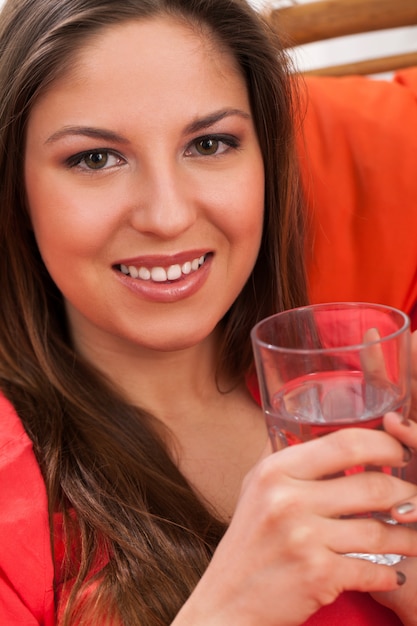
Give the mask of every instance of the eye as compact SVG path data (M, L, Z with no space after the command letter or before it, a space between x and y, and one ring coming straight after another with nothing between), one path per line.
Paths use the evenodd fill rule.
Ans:
M185 153L186 156L211 156L223 154L231 148L236 148L240 145L238 141L235 137L227 135L207 135L209 136L200 137L194 140L188 147Z
M199 140L195 144L197 152L203 155L212 155L218 152L220 142L218 139L210 137L206 137Z
M70 168L78 167L83 170L99 170L108 169L120 165L123 161L120 156L107 150L94 150L90 151L86 151L78 154L70 158L67 162Z

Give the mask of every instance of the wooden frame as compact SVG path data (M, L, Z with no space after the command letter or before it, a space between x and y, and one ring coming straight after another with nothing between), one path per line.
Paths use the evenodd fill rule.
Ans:
M394 28L417 25L417 0L317 0L309 3L274 9L271 13L270 18L273 28L279 32L283 37L287 47L293 47L313 42L325 40L341 36L350 35ZM417 64L417 50L414 52L324 68L303 72L309 74L341 75L352 74L371 74L390 71Z

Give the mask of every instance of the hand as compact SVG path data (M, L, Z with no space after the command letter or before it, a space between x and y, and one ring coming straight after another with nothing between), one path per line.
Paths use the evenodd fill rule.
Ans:
M417 626L417 559L408 558L399 565L407 578L406 584L394 591L388 592L380 592L372 594L377 601L393 610L399 617L405 626ZM411 347L412 351L412 365L411 402L410 419L417 423L417 330L412 335ZM413 497L404 503L399 503L400 509L408 512L401 514L395 506L392 510L392 516L398 521L404 523L415 523L417 528L417 498ZM402 430L402 438L394 420L388 415L385 422L385 428L394 435L398 435L404 444L417 449L417 445L414 434L416 427L411 423L409 432ZM413 462L416 468L416 474L413 479L417 482L417 462ZM404 508L403 504L408 505Z
M372 594L375 599L395 612L402 621L405 626L417 626L417 559L413 558L407 558L398 565L406 576L406 583L397 590L388 592L381 592ZM384 424L387 431L396 436L407 446L417 448L417 424L410 423L408 427L401 427L398 423L398 418L391 414L386 416ZM414 495L405 502L401 502L392 508L391 513L392 517L401 523L414 523L417 529L417 495ZM417 335L414 332L414 350L417 345L416 340ZM417 481L417 475L412 479Z
M363 429L346 429L313 441L286 449L271 455L256 466L245 480L234 517L210 564L193 594L174 622L173 626L195 625L220 626L231 624L235 626L298 626L322 606L333 602L342 591L353 589L361 591L396 591L401 581L394 567L373 564L367 561L343 556L348 552L399 553L417 557L417 532L402 526L393 526L370 519L339 519L344 516L368 510L390 510L396 503L417 500L415 486L380 472L364 472L336 478L321 479L357 465L404 465L404 447L387 433ZM388 417L388 425L396 437L417 447L417 428L401 424L399 416Z
M406 559L398 565L406 577L406 583L396 590L387 592L380 592L372 593L373 598L395 612L402 622L404 626L417 626L417 559L411 557Z
M411 345L411 357L412 369L411 392L411 402L410 419L417 422L417 331L412 332Z

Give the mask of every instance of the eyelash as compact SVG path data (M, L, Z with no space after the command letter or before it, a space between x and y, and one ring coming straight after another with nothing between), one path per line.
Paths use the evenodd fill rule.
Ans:
M220 154L228 151L227 148L236 149L240 148L240 141L236 137L232 135L216 134L210 134L198 137L191 142L187 147L185 153L189 152L191 147L196 148L197 145L202 143L205 141L212 141L227 146L226 150L222 151ZM204 157L219 156L217 149L216 152L212 154L206 155L201 154L198 156Z
M211 142L210 141L225 145L226 149L219 153L221 154L228 151L229 148L237 150L240 145L239 139L231 135L215 134L209 134L194 139L187 147L185 151L185 156L194 156L190 149L194 148L198 156L203 157L212 157L219 156L218 149L212 154L205 155L197 152L197 146L205 141ZM70 168L74 168L78 167L89 157L96 155L107 155L108 158L112 156L119 161L123 161L123 157L112 150L105 148L101 149L97 149L87 150L76 154L66 160L66 165ZM91 172L109 169L114 166L107 167L92 168L86 167L80 169Z
M97 149L87 150L76 154L67 159L65 163L70 168L75 168L79 166L89 157L96 155L107 155L107 157L113 157L119 161L123 161L123 157L122 157L117 153L112 150L105 148L101 149ZM108 168L90 168L86 167L81 169L92 172L97 171L104 169L110 169Z

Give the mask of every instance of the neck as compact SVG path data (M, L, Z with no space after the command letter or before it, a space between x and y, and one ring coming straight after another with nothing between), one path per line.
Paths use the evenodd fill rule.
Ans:
M201 410L205 409L223 394L219 391L216 379L216 373L218 342L218 332L216 331L203 341L193 346L181 350L169 352L155 351L133 346L121 348L98 341L93 345L78 345L78 350L118 387L129 402L149 412L171 428L177 422L186 420L190 414L194 421ZM224 379L221 383L223 389L231 388Z
M219 338L217 330L197 345L178 351L167 352L147 351L129 344L122 349L107 345L105 341L78 344L78 350L115 383L122 391L127 401L147 411L167 427L161 433L177 466L203 500L221 519L228 520L234 509L243 478L260 457L266 447L267 435L261 409L253 402L243 381L235 387L226 379L216 381L216 372Z

